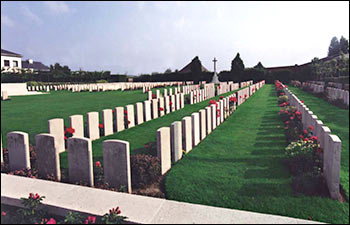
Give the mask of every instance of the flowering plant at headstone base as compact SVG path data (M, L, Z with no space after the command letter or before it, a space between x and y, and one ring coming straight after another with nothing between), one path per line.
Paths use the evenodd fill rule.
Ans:
M65 148L67 148L67 142L68 138L72 137L75 132L75 129L71 127L68 127L68 129L65 125L64 127L65 128L64 132Z
M235 106L237 102L237 98L235 97L230 97L229 100L229 109L232 114L234 111Z
M24 168L20 170L10 171L9 168L9 160L8 149L6 148L3 149L3 163L1 163L1 173L6 173L10 175L14 175L26 177L35 179L38 178L38 172L36 168L35 167L36 155L34 147L31 145L29 146L30 156L30 161L32 166L31 169L28 169Z
M128 117L127 110L124 110L124 127L127 128L128 128L130 123L131 123L128 119Z
M278 103L281 107L286 106L281 104L288 102L289 102L289 99L287 95L281 95L283 96L279 96L278 99Z
M120 224L124 222L127 217L122 216L120 208L118 206L112 209L102 217L88 216L84 216L77 212L68 212L64 218L49 214L47 211L47 208L43 207L42 202L45 196L41 196L37 193L30 193L28 198L21 198L21 203L24 207L23 209L21 208L15 211L13 209L7 210L2 210L1 217L1 223L8 224L97 224Z
M104 125L102 124L100 124L98 125L99 129L100 136L104 136Z

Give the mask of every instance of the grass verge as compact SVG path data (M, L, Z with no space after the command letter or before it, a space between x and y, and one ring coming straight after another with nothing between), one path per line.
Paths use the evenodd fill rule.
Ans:
M279 120L278 113L280 109L277 105L277 100L273 85L266 85L238 108L236 112L214 131L201 143L181 160L175 164L166 176L165 185L167 199L207 205L266 213L333 223L349 223L349 203L343 203L320 197L311 197L293 193L290 176L284 153L286 145L282 122Z
M336 135L340 138L342 142L341 163L340 182L348 198L349 198L349 109L342 109L331 104L326 101L304 91L298 88L292 87L288 87L299 99L304 101L308 108L327 126L331 129L331 133Z

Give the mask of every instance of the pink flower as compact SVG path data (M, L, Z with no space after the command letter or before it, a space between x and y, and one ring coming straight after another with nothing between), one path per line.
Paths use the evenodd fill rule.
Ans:
M97 161L95 165L97 166L95 167L101 168L101 164L100 161Z
M305 128L304 130L304 134L308 134L308 132Z
M304 141L308 142L310 140L307 138L305 138Z
M314 130L313 126L310 125L308 128L311 130Z
M313 136L309 139L314 140L318 140L318 137L317 136Z
M6 216L8 214L4 211L2 211L1 215L4 216Z
M87 220L85 220L85 224L95 224L95 222L96 218L93 216L89 216Z
M56 223L55 219L51 218L50 219L46 224L56 224Z
M294 120L294 117L290 117L290 120Z

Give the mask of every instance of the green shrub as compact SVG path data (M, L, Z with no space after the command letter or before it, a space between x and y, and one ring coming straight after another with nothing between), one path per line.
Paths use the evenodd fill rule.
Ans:
M96 83L108 83L108 81L106 80L97 80Z
M132 155L131 158L131 164L132 182L132 186L138 188L144 188L144 187L153 183L159 181L160 177L161 177L160 173L160 162L158 158L154 156L141 154L137 154L139 155Z
M285 102L288 102L288 96L284 95L280 96L278 98L278 104L281 104Z

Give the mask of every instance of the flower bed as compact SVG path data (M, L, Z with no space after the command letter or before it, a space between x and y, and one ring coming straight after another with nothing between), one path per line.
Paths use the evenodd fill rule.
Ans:
M313 135L314 128L310 125L307 129L303 129L302 118L302 112L298 111L295 106L290 106L288 99L284 92L282 85L279 81L275 81L275 86L278 97L279 95L278 103L280 107L282 107L279 113L280 118L284 123L284 127L286 138L288 145L285 149L285 153L288 157L288 164L290 172L292 176L292 182L293 190L298 193L302 193L308 195L328 196L328 190L323 175L323 153L318 141L318 137ZM279 100L283 97L283 103Z
M121 210L117 207L109 210L109 213L107 213L101 217L91 216L84 216L78 213L74 213L70 212L64 217L60 216L52 215L48 213L41 203L45 197L38 194L30 193L28 198L21 198L21 202L23 206L23 208L1 205L1 223L4 224L118 224L125 223L125 219L128 217L121 216Z

